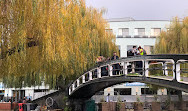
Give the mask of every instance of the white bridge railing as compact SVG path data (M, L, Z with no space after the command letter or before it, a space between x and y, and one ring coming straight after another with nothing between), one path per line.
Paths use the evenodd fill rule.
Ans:
M139 76L149 77L150 71L156 70L160 70L163 72L163 76L168 76L172 79L169 80L174 80L178 82L182 82L180 77L181 73L188 73L186 70L188 69L183 69L179 66L183 66L180 64L187 64L188 62L188 55L149 55L147 56L141 56L129 58L122 58L114 61L110 61L102 64L97 67L96 67L91 70L90 70L82 75L71 84L71 86L69 86L69 95L70 95L78 88L84 84L94 80L108 77L117 76L122 76L122 75L126 76L129 74L136 74ZM159 67L157 67L151 68L152 65L156 65L154 64L159 64ZM172 73L172 76L169 76L169 73L169 72Z

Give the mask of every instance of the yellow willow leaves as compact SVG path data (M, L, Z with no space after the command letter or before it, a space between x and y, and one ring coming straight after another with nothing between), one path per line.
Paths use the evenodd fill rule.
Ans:
M188 17L186 17L182 20L184 21L180 21L178 17L174 18L172 23L170 25L169 30L165 31L167 32L162 31L160 36L161 37L157 38L157 41L155 47L155 53L162 54L168 54L166 53L175 54L187 54L188 52L188 44L187 46L188 40Z
M97 56L102 55L106 57L110 57L113 51L117 51L117 48L115 44L115 38L113 34L109 34L105 32L106 24L107 23L102 17L102 12L98 11L93 8L86 8L84 0L14 0L16 1L9 0L4 1L0 1L0 20L1 48L1 54L0 67L1 78L3 78L3 82L8 86L22 87L22 81L24 81L24 85L28 86L41 84L41 81L45 81L46 83L51 85L51 87L55 87L58 81L60 76L64 79L69 80L75 79L77 77L85 71L95 65L95 61Z

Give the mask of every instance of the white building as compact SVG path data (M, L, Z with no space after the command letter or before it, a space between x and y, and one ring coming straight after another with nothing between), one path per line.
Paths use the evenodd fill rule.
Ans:
M115 34L116 38L116 45L120 46L119 47L120 53L120 57L127 57L127 50L132 49L132 46L140 46L144 48L146 50L147 54L151 54L151 52L154 46L156 41L156 37L159 36L160 33L163 29L164 31L168 29L170 22L171 21L165 20L135 20L131 18L124 18L120 19L111 19L107 20L110 28L106 30L113 32Z
M51 90L49 89L49 85L44 85L46 84L42 83L41 86L24 87L20 88L5 88L2 82L0 82L0 101L6 101L10 99L13 99L14 101L18 101L24 98L25 97L27 99L31 98L29 99L33 100L36 99L48 94L55 92L57 90Z
M177 101L179 100L178 93L177 91L167 91L167 89L163 88L156 91L151 90L145 83L133 82L135 83L124 83L110 87L107 88L102 91L100 91L93 96L92 99L95 100L96 103L98 103L102 101L107 101L107 98L109 99L108 101L116 101L120 100L121 101L131 102L135 102L139 101L137 99L139 98L141 102L146 102L144 101L151 102L157 101L160 102L165 102L168 98L167 94L170 94L171 100L172 101ZM182 92L182 96L184 101L188 101L188 94L184 92ZM108 96L109 94L109 98Z

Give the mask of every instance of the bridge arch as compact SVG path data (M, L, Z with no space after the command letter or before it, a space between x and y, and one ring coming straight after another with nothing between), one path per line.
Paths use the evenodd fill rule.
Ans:
M188 92L188 81L184 82L181 81L181 76L180 78L181 71L180 64L183 63L187 63L188 61L188 55L148 55L146 56L138 56L130 58L122 58L117 60L111 61L104 63L99 66L92 69L85 73L73 82L69 87L69 89L68 94L70 98L88 98L92 97L95 93L105 88L118 84L128 82L140 82L158 85ZM167 63L171 63L173 68L172 67L173 77L169 78L153 77L149 77L149 70L153 70L152 69L148 67L153 64L162 64L161 70L162 69L163 70L163 74L167 77L168 77L168 74ZM141 75L134 76L128 74L131 73L127 70L129 70L128 65L132 64L135 62L139 62L139 60L142 64L142 67L138 70L143 74ZM114 75L114 71L117 70L112 68L114 64L121 64L122 68L121 70L117 71L119 73ZM107 72L104 73L103 69L104 67L108 69Z

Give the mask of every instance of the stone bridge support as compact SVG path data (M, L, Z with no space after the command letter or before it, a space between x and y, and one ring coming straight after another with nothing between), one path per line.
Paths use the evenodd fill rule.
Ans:
M53 99L53 104L55 104L51 107L54 108L60 109L65 108L66 102L67 98L68 100L67 93L64 91L66 90L61 90L50 94L37 99L32 101L34 103L36 103L40 106L46 106L46 100L49 96L50 97Z

